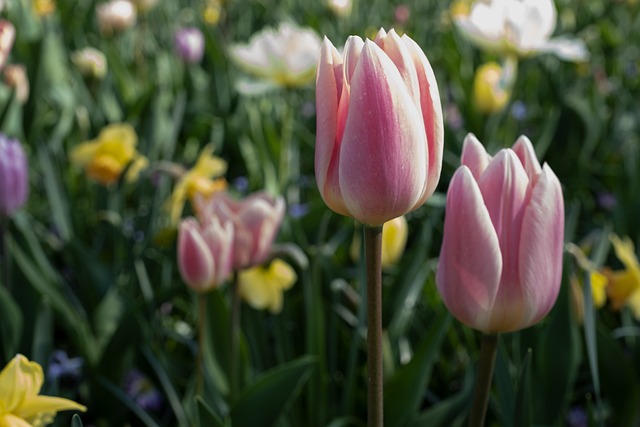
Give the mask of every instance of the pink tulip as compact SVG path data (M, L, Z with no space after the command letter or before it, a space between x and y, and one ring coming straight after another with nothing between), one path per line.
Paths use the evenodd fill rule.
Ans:
M25 203L28 195L28 164L26 156L20 143L15 139L7 138L4 134L0 134L0 217L5 216L10 216Z
M363 40L355 36L348 37L342 57L329 40L325 38L318 63L316 86L317 132L315 154L315 168L317 184L325 203L335 212L355 218L366 224L378 225L418 208L434 192L440 176L443 144L443 121L438 88L433 71L425 55L418 45L406 35L400 37L393 29L387 34L382 28L374 41Z
M221 223L216 217L209 219L206 224L201 224L194 218L188 218L182 221L179 227L178 244L178 264L181 275L186 284L197 292L206 292L223 283L231 273L233 248L233 236L234 232L232 224L228 222Z
M233 269L237 270L258 265L267 259L271 251L273 241L279 228L285 212L285 203L281 196L274 199L265 193L259 192L240 200L233 199L227 192L219 192L206 202L200 202L198 208L199 216L205 223L212 218L218 218L223 222L229 222L233 224L234 232L233 257Z
M4 66L12 49L15 38L15 29L14 25L10 22L5 20L0 20L0 68L1 70Z
M443 243L441 250L436 282L445 304L455 317L467 325L486 333L508 332L525 328L538 322L549 312L556 300L561 283L564 227L564 207L562 191L559 180L547 164L540 166L531 143L527 137L521 136L512 148L502 150L492 159L479 141L471 133L464 141L461 164L452 178L447 196Z

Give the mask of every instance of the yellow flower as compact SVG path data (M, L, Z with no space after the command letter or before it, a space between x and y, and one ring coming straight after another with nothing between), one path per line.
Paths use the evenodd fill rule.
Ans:
M381 263L383 270L397 264L403 254L406 244L408 236L408 224L404 216L401 216L384 223L382 234L382 244ZM351 257L354 261L358 261L359 257L361 237L358 233L354 238L350 250Z
M58 411L71 410L86 411L86 407L67 399L56 397L38 395L44 380L42 368L38 363L30 361L23 355L18 354L10 361L0 373L0 427L38 427L47 425L52 422Z
M32 0L32 4L33 10L38 17L43 17L52 14L56 8L56 4L54 0Z
M285 262L279 259L275 259L267 266L259 266L240 271L238 278L240 295L251 306L256 309L268 309L271 313L276 314L282 310L283 298L283 292L293 286L297 279L297 276L293 268Z
M219 23L222 13L222 5L220 0L208 0L203 11L203 18L205 23L213 26Z
M97 139L86 141L73 148L70 155L71 163L85 169L87 176L104 185L110 185L116 182L127 166L126 180L130 182L136 180L141 170L147 167L149 161L136 151L137 136L133 128L128 124L113 124L102 129Z
M593 270L590 274L591 289L592 293L593 303L596 308L601 308L605 304L606 300L606 289L608 282L607 277L603 274Z
M166 208L170 213L172 223L177 223L182 213L187 198L190 198L192 205L197 197L208 198L216 192L226 189L227 185L225 179L221 177L226 171L227 165L225 161L213 155L214 146L208 145L202 151L194 167L182 175L175 187L167 203Z
M479 67L475 74L473 88L474 100L477 110L483 113L492 113L501 111L508 102L511 95L511 86L512 82L508 80L508 74L504 68L495 62L489 62Z
M621 239L617 236L613 234L609 236L614 248L615 254L625 267L625 270L615 271L611 271L605 270L604 273L608 280L607 293L612 305L613 309L620 309L626 303L631 309L637 319L640 319L640 264L635 253L633 242L627 237Z

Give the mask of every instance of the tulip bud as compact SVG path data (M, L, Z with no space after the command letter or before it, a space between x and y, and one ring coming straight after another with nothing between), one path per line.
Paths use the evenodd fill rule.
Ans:
M345 17L351 14L352 8L352 0L327 0L327 5L330 10L334 14L339 17Z
M231 223L220 223L216 217L210 218L207 224L199 224L195 218L188 218L182 221L179 228L178 243L178 264L181 275L186 284L197 292L206 292L221 284L229 275L231 271L231 260L233 240L233 228Z
M525 328L538 322L549 312L556 300L561 283L564 228L564 206L561 186L559 180L547 164L540 166L531 143L525 136L520 137L512 149L503 149L492 159L471 133L464 142L461 164L451 180L447 196L443 241L440 256L436 282L445 304L455 317L467 325L486 333L508 332Z
M349 38L341 56L326 37L323 43L318 64L316 87L317 130L315 154L315 168L317 184L325 203L335 212L355 218L368 225L378 225L418 208L434 192L440 176L443 142L443 126L441 105L436 80L428 60L418 45L406 35L401 37L392 29L388 34L381 29L375 41L366 41L354 36Z
M474 101L476 109L480 112L485 113L492 113L501 111L505 106L509 100L511 95L511 85L505 79L503 68L498 64L494 62L490 62L479 67L475 74L473 87Z
M20 104L24 104L28 99L30 90L29 81L27 77L26 70L24 65L12 65L7 66L4 72L4 79L7 86L15 90L16 98Z
M11 22L4 20L0 20L0 68L1 70L4 66L12 49L15 38L15 28Z
M0 134L0 217L9 217L26 202L28 191L28 165L26 156L20 143L15 139L7 138L4 134Z
M197 28L192 27L180 29L176 34L174 40L175 50L176 52L181 59L190 64L199 63L202 59L204 52L204 47L205 43L203 33Z
M101 79L106 75L107 69L107 61L105 55L100 51L94 48L88 47L74 52L71 56L71 60L83 76Z
M124 30L130 27L135 23L137 18L136 14L136 10L133 4L128 0L112 0L112 1L100 4L96 6L96 14L100 30L103 34L110 35L116 32Z
M234 200L227 192L222 191L214 194L207 202L201 202L196 209L202 221L206 223L210 218L217 217L223 222L230 222L234 225L233 268L237 270L258 265L267 259L271 251L272 244L284 215L285 205L283 198L279 197L275 199L264 193L255 193L241 200Z

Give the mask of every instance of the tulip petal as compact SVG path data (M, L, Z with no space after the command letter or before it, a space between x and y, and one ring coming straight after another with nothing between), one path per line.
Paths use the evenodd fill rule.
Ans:
M468 167L476 180L479 180L482 174L487 167L491 159L481 142L476 137L474 134L470 133L464 139L461 157L461 164Z
M201 233L199 225L194 218L188 218L180 224L178 239L178 263L180 272L184 281L196 291L207 291L214 283L213 279L215 269L214 260L208 247Z
M526 209L522 223L521 242L519 252L519 264L522 287L523 297L527 303L521 327L525 327L538 321L548 313L556 300L559 291L562 275L562 262L564 231L564 204L560 182L549 166L544 164L541 174L531 193L531 198Z
M317 71L316 109L317 113L315 154L315 174L318 187L325 202L332 210L347 216L347 211L342 200L342 195L340 190L338 174L338 166L340 147L339 127L343 128L345 119L339 117L346 117L346 111L339 113L339 106L344 110L348 104L348 99L340 102L343 90L342 59L335 48L329 40L325 38L321 48Z
M439 260L436 282L447 308L462 322L471 327L488 332L491 311L498 291L503 263L498 239L488 212L484 204L481 192L470 170L464 165L457 170L452 179L448 190L444 228L444 237Z
M491 321L491 331L503 331L510 330L520 322L524 303L521 287L518 267L521 225L528 194L528 178L518 158L512 150L506 149L500 151L494 158L480 178L479 185L488 211L498 238L503 261L503 267L498 294L496 298Z
M540 174L542 169L538 160L533 146L529 138L524 135L521 135L512 148L517 155L530 179L532 179Z
M427 172L425 161L427 157L426 135L422 120L396 66L376 44L368 40L365 45L351 82L352 92L359 95L351 98L339 159L339 180L344 202L351 216L369 225L378 225L412 210L422 194Z
M375 41L378 46L386 53L396 66L410 94L414 97L416 106L420 106L420 88L417 75L416 66L406 43L400 38L393 28L382 38L379 33ZM418 48L421 53L422 51Z
M561 59L566 61L579 62L587 61L590 56L588 49L582 40L562 37L558 37L547 41L546 44L539 49L542 52L552 53Z
M424 192L418 203L417 207L433 194L439 181L441 171L444 140L444 131L443 116L438 86L433 70L426 56L418 44L405 34L402 36L402 40L408 48L414 63L419 83L420 103L427 140L427 152L428 176Z

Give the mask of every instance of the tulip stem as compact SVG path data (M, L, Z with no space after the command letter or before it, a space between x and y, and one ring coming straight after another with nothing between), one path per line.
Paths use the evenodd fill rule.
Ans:
M469 421L469 427L482 427L485 422L494 368L497 351L498 334L483 334L481 343L480 356L472 406Z
M381 260L382 226L371 227L364 225L364 234L367 280L367 358L368 380L368 427L383 427L383 369L382 346L382 285Z
M241 314L240 297L238 276L238 272L234 272L231 287L231 328L230 363L230 390L229 399L232 404L235 402L239 388L239 359L239 350L240 330Z
M204 351L206 328L206 312L207 308L206 293L198 293L198 344L197 363L196 394L202 396L204 389Z

